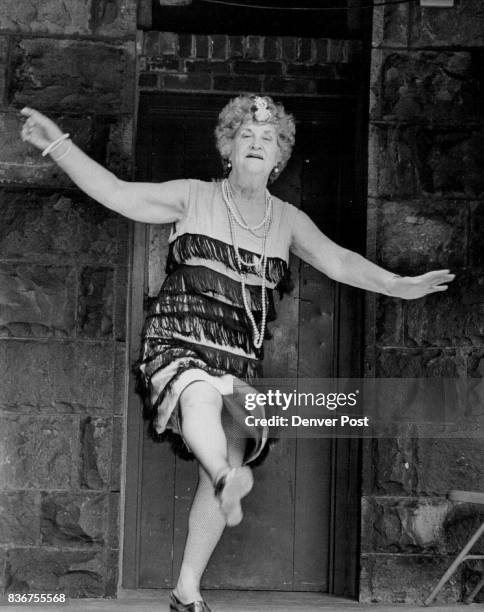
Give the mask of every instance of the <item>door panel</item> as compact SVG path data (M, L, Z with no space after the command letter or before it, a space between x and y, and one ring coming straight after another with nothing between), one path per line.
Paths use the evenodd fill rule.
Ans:
M332 439L300 439L279 440L263 465L255 469L255 488L244 502L245 519L241 525L227 530L209 565L203 583L205 588L239 588L329 591L332 566L332 515L335 469L335 447ZM181 562L189 509L196 482L196 464L175 459L167 444L156 444L148 438L145 427L142 443L139 482L139 509L136 524L136 586L147 588L171 587ZM311 267L292 258L290 263L296 289L282 301L275 295L278 321L269 325L274 338L265 344L264 374L269 378L301 377L324 378L333 376L339 357L337 295L334 283ZM217 114L226 101L214 96L201 99L187 96L174 103L169 96L158 94L155 102L146 98L141 101L138 137L138 180L158 181L187 177L209 180L220 175L220 162L214 146L213 132ZM341 178L345 159L341 130L345 113L313 111L309 110L298 126L297 144L287 168L271 189L274 194L304 209L327 234L334 238L337 230ZM162 267L170 227L151 226L147 231L146 261L147 293L155 296L165 275Z

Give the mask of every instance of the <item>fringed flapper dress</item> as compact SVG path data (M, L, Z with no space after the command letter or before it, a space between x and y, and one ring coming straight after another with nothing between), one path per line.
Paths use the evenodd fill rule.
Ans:
M233 392L234 382L250 384L253 379L262 377L263 348L254 348L251 323L244 308L241 284L226 206L222 194L221 183L189 180L189 199L184 217L173 225L170 235L165 280L157 297L151 305L143 328L141 355L137 366L141 392L149 409L152 435L170 438L176 452L184 458L194 458L182 437L178 401L179 395L189 383L199 380L209 381L222 395L225 407L240 423L248 413ZM278 290L280 297L292 289L288 266L291 232L297 208L273 196L272 219L266 243L267 263L266 274L267 322L276 318L273 291ZM259 329L262 309L261 276L256 274L253 267L244 267L248 302ZM249 262L261 254L263 229L252 232L237 226L237 239L242 260ZM267 428L251 428L248 434L253 440L246 453L246 463L259 456L267 441ZM271 337L266 327L266 339Z

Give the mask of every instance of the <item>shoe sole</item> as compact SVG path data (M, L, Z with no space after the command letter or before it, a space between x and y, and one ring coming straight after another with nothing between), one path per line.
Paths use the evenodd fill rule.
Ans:
M250 468L246 467L236 468L234 472L228 475L226 482L220 497L221 508L226 517L227 526L233 526L237 525L242 521L243 515L240 500L249 493L253 486L253 476Z

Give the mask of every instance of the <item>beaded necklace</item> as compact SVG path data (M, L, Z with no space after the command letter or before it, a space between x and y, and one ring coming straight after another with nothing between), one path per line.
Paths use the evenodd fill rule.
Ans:
M227 179L222 182L222 195L227 208L228 216L238 271L240 275L244 308L252 326L252 331L255 348L260 348L263 342L267 317L266 284L267 257L266 248L267 238L272 218L272 197L266 189L266 211L263 221L264 226L262 252L260 258L255 257L256 261L251 263L243 261L240 254L236 230L236 224L245 229L254 229L239 220L231 203L231 194ZM244 276L246 273L241 270L243 265L255 268L255 272L262 276L261 292L262 314L261 325L260 330L258 329L252 312L249 306L247 298L246 286Z
M245 229L249 231L258 237L255 231L261 228L265 224L268 215L270 211L270 207L268 205L268 193L266 193L266 200L265 213L262 221L258 224L252 227L247 224L238 207L236 199L231 186L230 182L227 178L226 181L227 193L229 194L230 198L233 202L235 211L231 208L232 213L238 224ZM236 212L241 220L237 219Z

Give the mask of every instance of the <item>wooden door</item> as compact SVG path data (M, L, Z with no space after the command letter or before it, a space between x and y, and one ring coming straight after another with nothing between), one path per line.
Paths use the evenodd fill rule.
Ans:
M280 440L263 465L255 469L255 488L244 504L245 519L240 526L226 530L204 577L204 588L242 588L333 592L336 567L335 540L338 529L335 507L337 496L337 461L341 448L334 439L300 439ZM131 522L125 559L125 586L145 588L171 588L177 575L183 551L189 507L196 483L196 465L174 458L167 444L153 443L136 413L140 401L133 398L129 421L136 433L131 433L131 456L137 457L136 472L132 477L136 495L127 496L127 520ZM317 271L293 257L290 264L296 289L281 302L276 298L278 321L270 325L274 337L265 347L264 375L273 378L295 377L324 378L336 376L355 347L346 345L343 352L338 342L342 326L349 324L341 319L340 293L334 283ZM348 118L338 105L322 110L317 106L301 109L298 114L297 144L287 168L271 189L274 194L304 209L321 228L334 239L339 239L341 204L352 194L351 144L345 135ZM138 180L156 181L183 177L207 179L220 176L220 162L214 146L213 132L217 114L227 100L217 96L201 97L157 95L142 98L138 126ZM136 226L133 285L148 295L155 296L163 279L169 226ZM135 356L142 316L138 305L137 315L133 315L133 352ZM356 337L346 327L344 337ZM339 488L348 488L339 475Z

